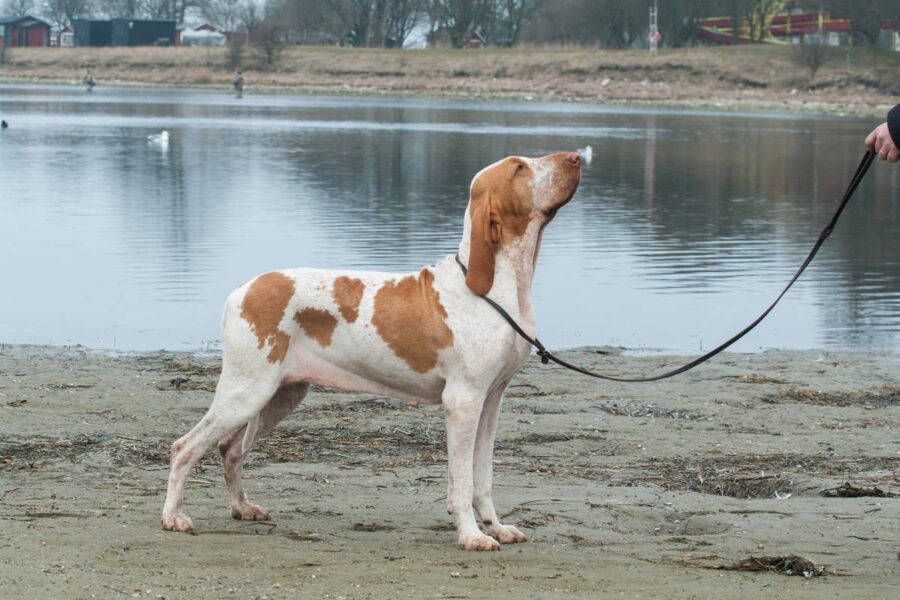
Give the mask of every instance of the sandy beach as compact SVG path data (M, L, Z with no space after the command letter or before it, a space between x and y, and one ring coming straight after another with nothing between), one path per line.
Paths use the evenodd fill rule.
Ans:
M109 354L80 347L4 346L0 352L0 587L9 598L487 598L761 598L890 598L900 596L900 438L900 362L896 355L772 351L755 354L726 354L680 378L652 384L604 384L532 360L514 380L504 401L496 454L495 499L499 512L529 535L529 542L488 554L460 552L445 507L447 454L440 408L414 408L390 399L320 389L254 449L244 474L249 496L272 512L273 523L245 523L230 519L219 457L213 449L189 477L186 506L200 532L195 536L163 532L159 520L165 489L169 444L197 421L212 399L219 356L175 353ZM634 356L609 348L584 348L561 356L615 374L653 373L683 360L673 356ZM755 573L743 569L793 555L809 560ZM805 569L809 578L785 573Z

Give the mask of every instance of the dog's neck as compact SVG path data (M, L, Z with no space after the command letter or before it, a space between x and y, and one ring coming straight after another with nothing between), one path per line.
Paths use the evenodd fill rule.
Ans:
M528 226L524 234L510 244L500 246L495 255L495 268L493 284L487 296L503 305L508 310L517 310L520 315L529 319L533 318L531 299L531 290L543 228L540 223L533 221ZM471 228L470 220L467 211L464 226L463 235L459 247L458 254L464 265L469 265Z

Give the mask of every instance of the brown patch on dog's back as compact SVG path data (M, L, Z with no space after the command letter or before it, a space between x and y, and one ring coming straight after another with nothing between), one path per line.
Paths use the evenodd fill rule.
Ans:
M270 342L272 347L267 357L268 361L274 363L281 363L285 358L290 342L290 336L286 333L282 331L277 331Z
M365 289L365 285L360 279L341 276L334 280L332 295L339 308L340 313L348 323L353 323L358 317L358 309Z
M331 342L333 333L337 324L337 319L332 314L325 310L312 308L306 308L301 311L297 311L294 316L294 319L309 337L317 341L323 347L327 347Z
M290 336L278 328L295 289L294 280L279 272L270 272L257 277L250 286L241 304L241 317L249 323L252 331L257 336L259 349L266 345L271 348L267 357L268 362L278 363L284 360L290 341Z
M406 362L413 371L426 373L437 365L438 351L453 344L453 334L446 323L447 312L441 304L439 295L433 286L434 274L423 268L418 277L408 276L398 282L390 281L384 284L375 295L372 321L379 335L397 356Z

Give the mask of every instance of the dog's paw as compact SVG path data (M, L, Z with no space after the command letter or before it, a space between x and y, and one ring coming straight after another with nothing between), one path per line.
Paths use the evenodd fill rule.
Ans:
M460 535L458 545L461 550L470 551L498 551L502 548L497 540L480 532L474 534Z
M196 536L196 529L191 520L188 516L182 513L173 515L164 515L162 519L162 525L165 530L172 531L189 533Z
M510 525L495 524L486 528L486 532L491 536L496 539L502 544L524 543L528 540L525 535L514 526Z
M233 518L238 520L259 521L270 521L271 519L270 514L263 508L255 504L249 502L244 502L237 507L231 507L231 513Z

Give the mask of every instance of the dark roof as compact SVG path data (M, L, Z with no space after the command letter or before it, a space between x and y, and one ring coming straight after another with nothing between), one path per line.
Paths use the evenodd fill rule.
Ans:
M0 25L10 25L21 24L20 26L25 27L42 26L50 28L50 24L38 18L27 15L23 16L15 16L0 18Z
M109 20L111 22L118 22L141 23L168 24L176 25L177 24L175 20L165 19L145 19L123 18L114 18Z

